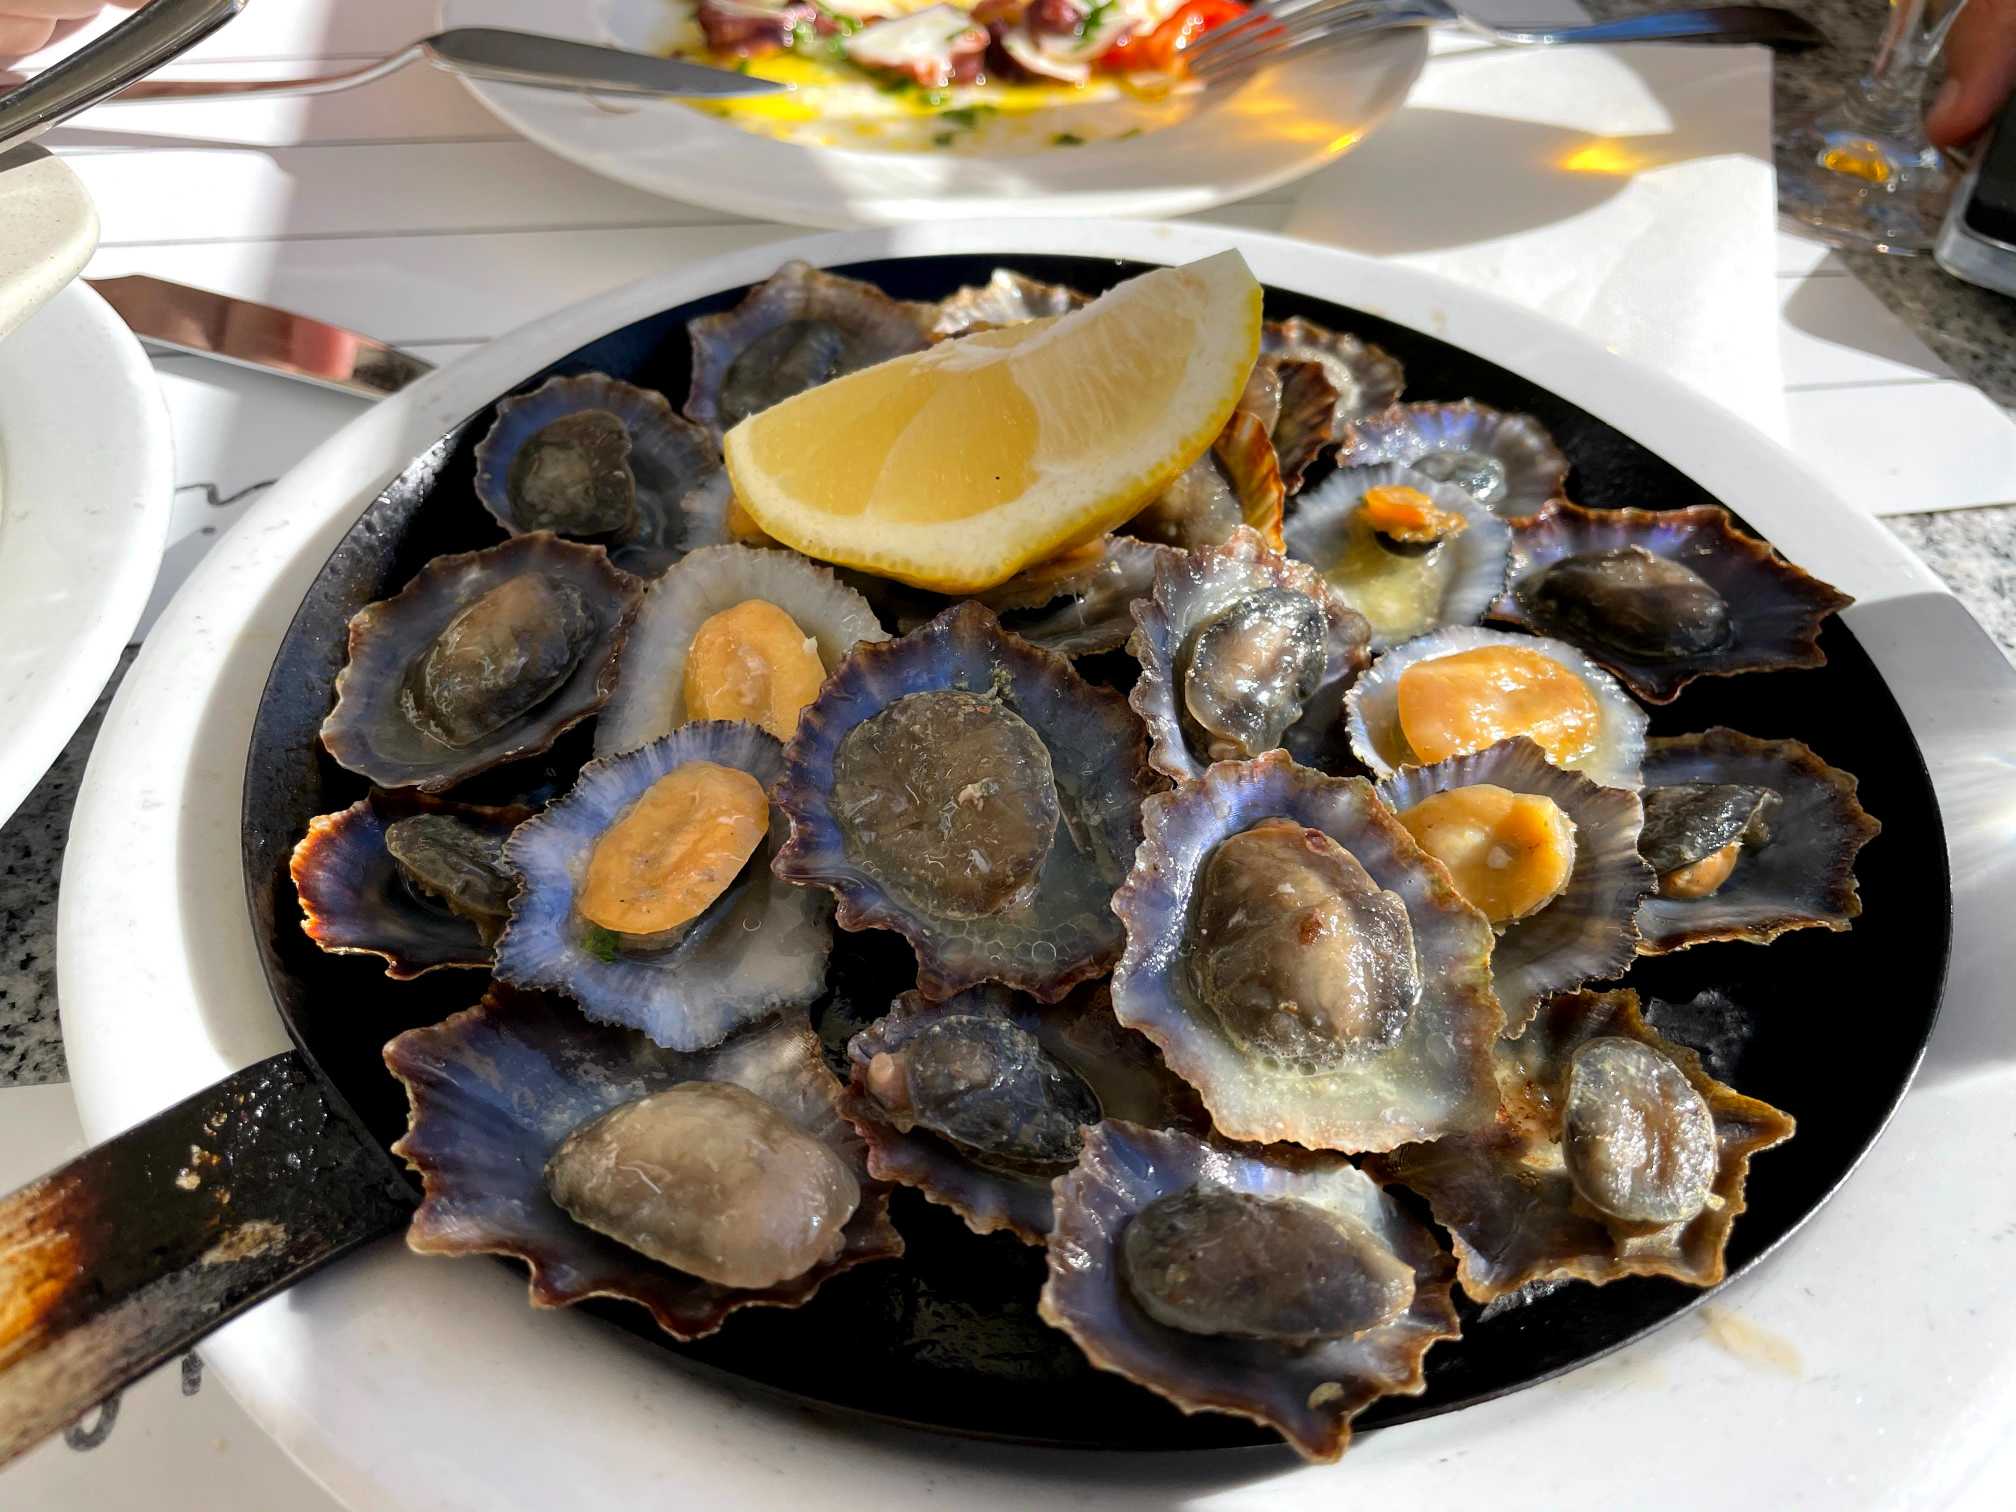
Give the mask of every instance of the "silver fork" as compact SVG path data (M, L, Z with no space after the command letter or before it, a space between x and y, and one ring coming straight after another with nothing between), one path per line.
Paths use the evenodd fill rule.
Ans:
M1496 43L1519 46L1666 41L1714 44L1760 43L1781 50L1800 50L1826 41L1824 34L1803 18L1775 7L1731 6L1653 13L1610 21L1546 27L1500 27L1466 16L1446 0L1258 0L1245 17L1203 34L1182 53L1191 75L1210 85L1233 81L1262 65L1343 39L1395 28L1450 24Z

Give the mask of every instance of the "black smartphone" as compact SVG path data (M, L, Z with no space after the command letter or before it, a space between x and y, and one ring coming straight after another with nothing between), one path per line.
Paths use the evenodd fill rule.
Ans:
M2016 247L2016 101L2004 111L1980 159L1978 170L1972 177L1972 190L1963 199L1963 224L1976 235Z
M2016 99L2011 99L1976 155L1974 164L1958 186L1934 250L1939 265L1957 277L2009 294L2016 294Z

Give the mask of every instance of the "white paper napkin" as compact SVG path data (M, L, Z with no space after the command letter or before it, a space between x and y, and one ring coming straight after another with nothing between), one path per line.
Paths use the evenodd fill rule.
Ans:
M1576 327L1611 349L1665 370L1781 438L1786 430L1776 299L1775 183L1771 163L1770 54L1762 48L1660 46L1499 49L1438 36L1430 61L1404 109L1353 153L1307 181L1285 224L1287 232L1416 266L1485 289Z

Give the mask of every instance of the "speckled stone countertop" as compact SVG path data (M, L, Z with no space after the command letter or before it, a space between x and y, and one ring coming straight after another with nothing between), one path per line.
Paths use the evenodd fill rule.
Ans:
M65 1080L55 984L56 893L71 807L115 680L45 778L0 832L0 1086ZM1927 259L1848 255L1850 268L1961 375L2004 405L2016 405L2016 301L1953 280ZM2016 661L2016 504L1947 513L1899 517L1885 523L1944 578L2011 658ZM1874 0L1772 0L1811 17L1837 46L1777 61L1775 101L1780 119L1837 87L1871 56L1884 8ZM1640 0L1583 0L1601 18L1651 9Z
M56 895L71 813L90 749L112 696L137 652L129 648L90 714L46 775L0 831L0 1086L67 1080L57 1009L55 974Z
M1864 253L1839 253L1843 262L1961 376L2005 406L2016 406L2016 301L1946 275L1930 257L1894 257ZM1769 0L1773 4L1806 16L1826 33L1832 45L1801 54L1779 54L1774 65L1774 116L1780 123L1826 100L1872 60L1887 8L1880 0ZM1643 0L1581 0L1593 15L1605 19L1678 6L1650 6ZM1781 169L1787 163L1782 135L1777 145Z

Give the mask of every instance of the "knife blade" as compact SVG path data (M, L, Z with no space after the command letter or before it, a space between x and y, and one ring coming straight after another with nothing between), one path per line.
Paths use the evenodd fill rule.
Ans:
M420 47L435 66L473 77L545 88L588 89L607 92L688 97L747 97L788 91L791 86L681 60L536 34L498 28L466 27L451 29L422 40Z
M317 384L374 400L396 392L432 370L430 363L364 335L272 307L144 275L86 280L143 342Z

